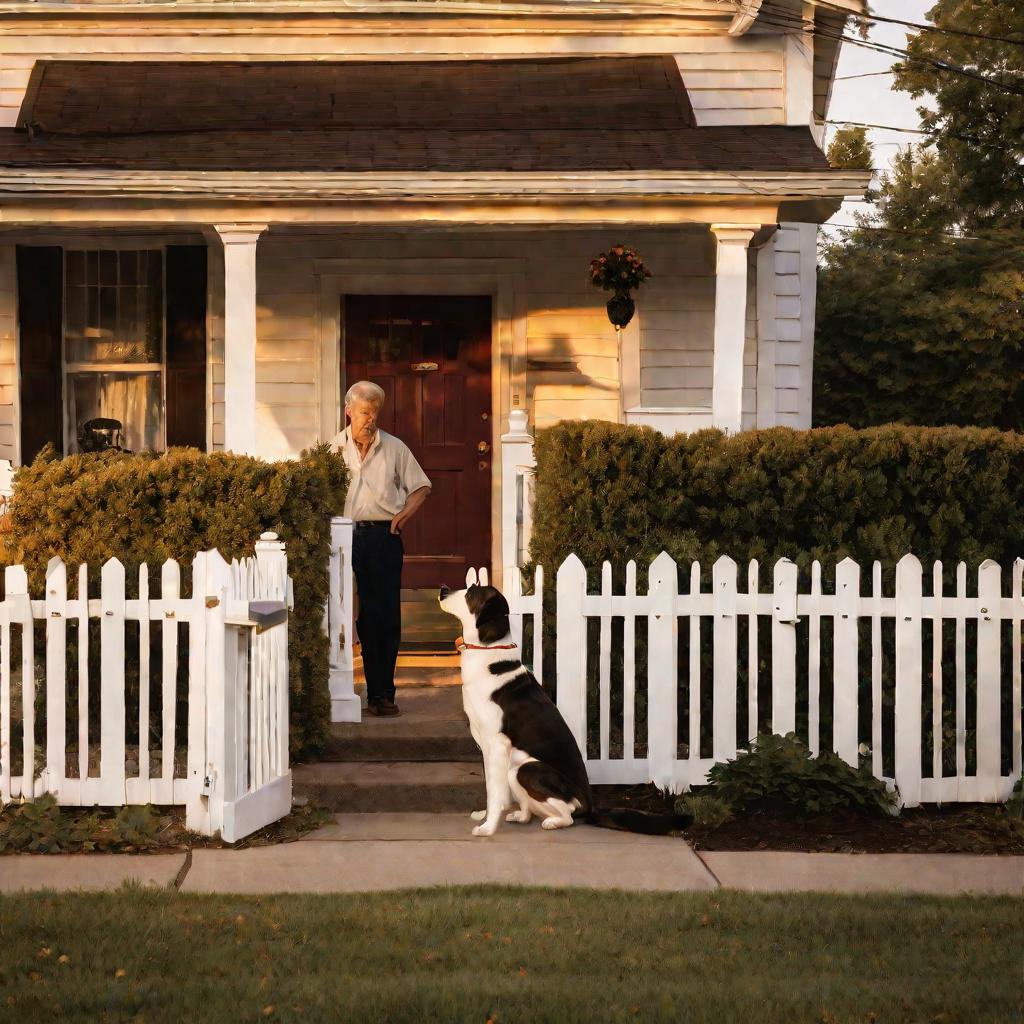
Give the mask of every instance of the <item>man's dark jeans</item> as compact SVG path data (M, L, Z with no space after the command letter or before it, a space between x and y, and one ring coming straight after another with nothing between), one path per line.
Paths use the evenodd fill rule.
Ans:
M394 699L395 691L394 675L401 634L401 610L400 595L404 550L401 537L390 532L390 522L379 526L364 527L357 524L353 534L353 570L358 591L359 609L356 627L361 646L368 701L380 698Z

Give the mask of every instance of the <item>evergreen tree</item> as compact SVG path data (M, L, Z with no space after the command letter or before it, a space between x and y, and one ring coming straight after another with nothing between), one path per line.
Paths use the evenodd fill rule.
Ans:
M929 12L937 27L1002 38L998 40L924 30L907 45L910 55L897 69L897 84L916 96L931 95L936 109L921 108L922 126L935 135L901 154L868 197L878 203L879 215L857 217L860 229L823 247L823 265L819 273L818 330L815 377L815 421L822 425L843 422L862 427L892 421L927 425L972 424L1024 430L1024 5L982 0L942 0Z

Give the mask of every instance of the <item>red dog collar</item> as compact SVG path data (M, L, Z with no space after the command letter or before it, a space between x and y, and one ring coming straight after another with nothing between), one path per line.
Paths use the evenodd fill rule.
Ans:
M517 645L513 644L487 646L468 644L465 642L464 638L460 636L456 638L455 645L456 650L460 652L467 650L507 650L516 649Z

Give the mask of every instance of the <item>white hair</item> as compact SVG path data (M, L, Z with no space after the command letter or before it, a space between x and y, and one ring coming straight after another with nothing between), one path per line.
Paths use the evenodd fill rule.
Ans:
M344 402L345 408L351 408L353 403L358 400L373 402L379 409L383 406L385 399L385 393L380 386L372 382L363 380L353 384L346 393Z

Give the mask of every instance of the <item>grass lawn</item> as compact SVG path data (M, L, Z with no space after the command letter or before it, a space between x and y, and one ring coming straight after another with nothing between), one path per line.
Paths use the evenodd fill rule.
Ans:
M134 888L111 894L30 894L0 897L0 1020L22 1023L48 1021L242 1021L471 1022L498 1024L583 1021L750 1022L921 1022L979 1024L1022 1020L1021 933L1024 902L1008 898L851 897L817 895L639 894L477 888L335 896L203 897Z

